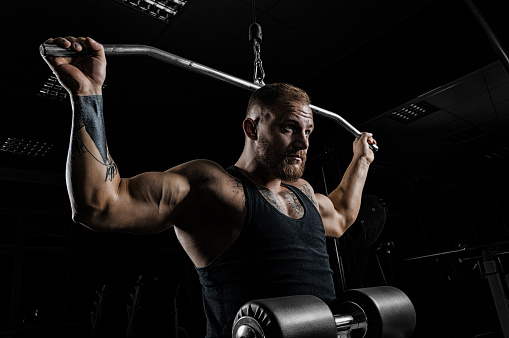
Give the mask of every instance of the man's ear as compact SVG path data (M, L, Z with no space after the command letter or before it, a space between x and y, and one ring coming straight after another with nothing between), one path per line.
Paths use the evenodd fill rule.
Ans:
M243 123L243 127L245 135L249 138L253 140L257 140L257 134L256 125L257 125L256 121L250 118L246 118Z

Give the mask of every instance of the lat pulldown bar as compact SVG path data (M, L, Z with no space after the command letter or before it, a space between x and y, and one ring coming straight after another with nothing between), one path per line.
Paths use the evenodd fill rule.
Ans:
M154 47L143 45L121 44L103 44L106 56L133 56L133 55L150 57L163 62L226 82L239 87L253 91L259 89L263 85L249 82L228 74L200 64ZM77 52L57 46L53 44L41 44L40 49L40 55L47 57L69 57L86 56L90 54L86 51L82 52ZM360 132L346 120L337 114L311 104L310 107L314 113L332 119L338 123L351 134L358 139L361 135ZM378 150L377 145L369 145L374 152Z

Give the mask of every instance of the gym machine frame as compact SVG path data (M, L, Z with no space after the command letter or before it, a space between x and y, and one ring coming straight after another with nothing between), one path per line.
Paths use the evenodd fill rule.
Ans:
M144 45L120 44L103 44L104 49L106 56L146 56L171 65L188 70L229 83L238 87L254 91L262 87L263 85L247 81L181 57L153 47ZM54 44L42 44L40 47L40 54L45 57L67 57L88 56L89 52L77 52L60 47ZM358 138L362 135L356 128L343 118L337 114L328 110L313 105L309 107L317 114L334 120L355 137ZM374 152L378 150L377 145L369 145Z

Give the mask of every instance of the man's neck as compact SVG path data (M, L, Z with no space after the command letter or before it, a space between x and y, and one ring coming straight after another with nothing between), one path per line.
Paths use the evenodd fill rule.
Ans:
M244 164L240 159L235 165L240 171L256 185L257 185L275 192L278 192L281 188L282 184L282 180L277 178L272 177L266 173L261 169L253 165L249 166Z

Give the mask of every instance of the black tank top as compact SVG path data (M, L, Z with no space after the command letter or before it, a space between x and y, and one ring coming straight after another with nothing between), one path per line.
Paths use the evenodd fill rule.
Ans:
M202 268L196 268L202 287L204 309L207 320L207 338L230 337L234 318L241 306L247 302L256 299L305 294L317 296L330 305L335 295L332 274L327 253L324 227L318 211L311 201L299 189L289 185L284 185L297 196L304 209L304 216L299 219L294 219L281 213L263 197L256 186L235 167L229 167L227 172L240 179L243 185L247 204L247 215L241 232L234 244L212 263Z

